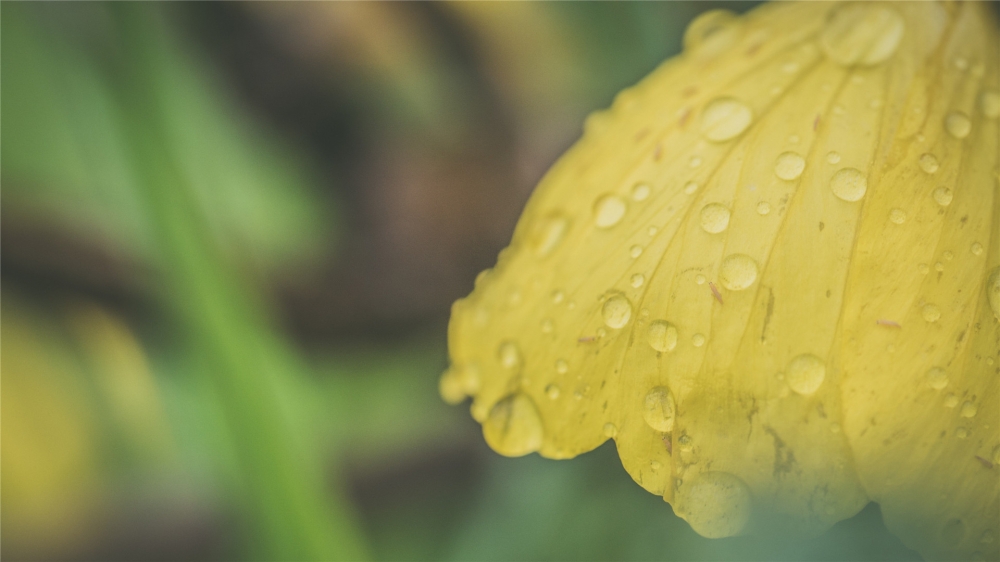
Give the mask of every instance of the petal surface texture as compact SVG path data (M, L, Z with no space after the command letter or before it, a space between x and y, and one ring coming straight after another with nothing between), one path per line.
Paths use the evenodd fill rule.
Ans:
M722 538L769 526L815 535L877 500L890 530L928 559L1000 558L1000 160L1000 46L995 18L983 3L805 3L767 4L741 17L716 10L691 23L682 53L618 96L611 109L588 116L583 138L560 159L539 184L495 268L481 274L471 295L455 303L449 329L450 367L441 389L451 403L472 396L472 416L483 424L486 440L499 454L571 458L614 438L624 467L638 484L663 498L702 535Z

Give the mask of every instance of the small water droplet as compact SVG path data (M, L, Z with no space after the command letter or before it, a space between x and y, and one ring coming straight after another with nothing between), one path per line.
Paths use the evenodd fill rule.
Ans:
M791 144L798 144L801 140L799 136L794 134L789 136L788 141Z
M630 257L634 258L638 258L642 254L643 250L642 246L636 245L632 245L629 251Z
M956 68L962 71L967 70L969 66L969 62L967 58L961 56L957 56L953 61Z
M542 444L544 435L542 423L537 407L529 397L519 392L502 399L494 405L483 425L483 433L488 444L499 454L510 457L522 456L538 450Z
M684 50L703 58L714 56L729 48L739 39L741 31L741 21L736 15L727 10L709 10L701 14L690 23L685 32L683 38Z
M734 291L744 290L754 284L758 274L758 267L756 262L749 256L742 254L732 254L724 259L720 267L719 274L720 283L727 289Z
M541 324L541 331L547 334L553 332L554 328L554 322L550 319L544 319Z
M560 389L557 385L553 384L549 384L545 390L546 396L551 400L557 400L560 395Z
M678 332L675 326L668 322L661 320L657 320L650 323L648 330L648 342L653 349L660 352L670 352L676 347L678 338Z
M904 34L905 24L903 18L894 10L888 7L861 3L850 3L835 8L828 17L820 39L820 45L826 56L835 62L844 66L871 66L886 62L895 52Z
M985 117L990 118L997 118L1000 114L1000 95L997 91L987 90L980 95L980 109Z
M645 280L645 276L640 273L636 273L638 274L633 274L630 278L630 283L634 288L638 288L643 285Z
M959 519L951 519L943 526L941 533L941 540L945 545L952 546L958 545L964 537L965 533L965 524Z
M936 322L940 319L941 315L940 308L933 304L926 304L922 307L921 314L924 320L930 323Z
M918 162L919 166L925 173L932 174L936 172L939 168L939 163L937 159L933 154L925 153L919 157Z
M602 308L602 314L605 324L612 329L619 329L625 326L628 322L631 316L632 310L631 304L627 298L621 293L615 293L606 300Z
M616 195L606 194L601 196L596 200L594 205L595 225L599 228L605 229L610 228L618 224L622 219L627 209L627 205L623 199Z
M771 210L771 207L769 203L765 201L762 201L757 204L756 209L757 213L763 216L765 216L769 214Z
M970 251L972 254L977 256L983 254L984 248L982 244L978 242L974 242L970 247Z
M651 237L655 236L658 231L657 227L653 226L650 226L647 230L647 234Z
M827 154L826 158L827 162L831 164L835 164L840 162L841 158L840 154L834 151L832 151Z
M776 176L783 180L789 181L797 179L802 173L805 167L805 160L799 154L792 152L783 152L776 160L774 169Z
M945 128L950 135L958 139L963 139L968 136L971 131L972 124L968 116L961 112L956 111L949 114L945 120Z
M515 307L519 305L522 300L522 296L520 290L514 289L509 293L508 298L508 303L511 307Z
M500 363L504 368L513 370L519 368L522 364L522 359L520 350L515 341L508 340L501 343L498 349L498 356Z
M965 401L960 409L959 416L966 418L970 418L974 417L977 413L978 409L974 403L970 401Z
M709 233L718 233L726 230L730 217L730 211L723 205L716 203L711 203L703 207L700 214L702 229Z
M738 535L745 529L750 518L752 502L750 491L746 484L736 476L727 472L708 471L687 480L683 486L678 486L674 503L676 512L700 535L707 538L723 538Z
M833 107L833 113L837 115L845 115L846 113L846 108L842 105L838 104Z
M706 281L707 280L705 276L701 274L697 274L699 275L696 275L695 280L696 284L701 285L703 285Z
M536 225L531 242L532 247L536 256L540 257L544 257L552 253L563 239L569 227L569 220L564 216L560 214L550 214L544 218Z
M706 341L706 337L701 333L697 333L692 336L692 345L695 347L700 347L704 345Z
M754 118L751 109L743 103L731 98L720 98L709 103L701 113L701 132L709 140L715 142L723 142L735 138L745 131Z
M699 167L702 163L702 158L698 156L692 156L689 161L689 167L694 168L695 168Z
M849 202L854 202L860 200L865 194L867 190L867 180L865 175L860 171L854 168L843 168L837 172L831 177L829 185L834 195L843 200Z
M782 65L781 70L786 73L791 74L798 72L800 65L796 62L792 61L786 63Z
M617 428L614 424L609 422L604 424L603 428L603 432L606 437L613 438L617 435Z
M955 430L955 437L959 439L964 439L968 438L969 434L968 428L960 427Z
M556 372L560 374L564 374L568 372L568 363L563 359L558 359L555 363L555 368Z
M907 216L905 211L899 208L895 208L890 211L889 220L893 223L899 225L905 223Z
M689 195L694 193L699 187L697 183L693 181L688 181L684 186L684 192Z
M935 263L934 267L935 271L939 272L943 272L945 268L943 263L939 261Z
M945 370L939 367L934 367L927 371L926 377L927 383L930 388L937 390L943 390L949 383L949 378Z
M945 407L949 408L953 408L957 406L959 401L958 396L953 393L949 393L945 398L943 403Z
M929 272L929 268L928 264L924 263L920 263L917 267L919 273L924 274L930 273Z
M557 305L563 302L565 295L561 290L557 290L552 293L552 300L553 304Z
M943 258L947 261L951 261L954 257L954 253L949 250L947 250L942 253Z
M651 192L651 189L648 183L642 182L635 184L632 189L632 199L637 202L645 201L649 196Z
M823 360L813 354L805 353L797 356L791 360L786 370L786 377L789 387L795 392L802 395L814 394L824 381L826 368Z
M948 206L952 202L953 196L952 191L946 187L942 186L935 189L932 193L932 197L939 205L944 206Z
M675 416L675 405L673 396L667 388L662 386L658 386L651 389L645 396L643 414L645 420L650 427L657 431L666 433L673 429Z
M607 334L606 330L602 328L598 328L596 332L597 337L600 339L600 338L604 338Z
M662 468L662 464L659 462L655 460L654 460L650 462L650 466L651 470L655 472L660 470Z

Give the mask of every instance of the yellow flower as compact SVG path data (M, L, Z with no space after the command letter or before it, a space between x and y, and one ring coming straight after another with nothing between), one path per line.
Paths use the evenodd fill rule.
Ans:
M452 366L441 379L441 394L452 403L473 396L472 411L491 447L501 454L571 458L614 438L625 470L644 488L663 497L702 535L719 538L752 531L766 522L799 532L819 533L877 500L889 529L928 558L1000 558L1000 198L999 187L1000 40L988 7L974 3L810 3L767 4L742 18L714 11L693 22L685 37L685 52L618 96L610 111L589 116L583 137L543 178L494 270L482 273L471 296L455 304L448 334Z

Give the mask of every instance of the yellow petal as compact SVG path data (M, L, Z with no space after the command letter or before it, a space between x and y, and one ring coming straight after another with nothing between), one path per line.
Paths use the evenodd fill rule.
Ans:
M714 12L693 23L685 39L685 52L618 97L610 111L589 116L583 137L545 176L523 214L510 245L468 298L456 303L448 333L453 369L473 369L482 375L471 407L491 446L503 454L571 458L614 437L624 467L641 486L669 501L704 536L729 536L773 524L812 534L856 513L872 498L881 502L888 526L926 555L995 556L997 544L979 542L986 527L997 528L998 469L986 467L997 443L997 289L986 282L998 264L997 119L991 96L997 89L997 32L982 5L782 3L764 6L741 18ZM932 366L953 374L943 391L923 382ZM950 391L960 400L953 411L937 403Z

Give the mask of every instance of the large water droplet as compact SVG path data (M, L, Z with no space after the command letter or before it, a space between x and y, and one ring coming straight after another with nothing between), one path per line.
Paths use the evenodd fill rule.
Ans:
M720 267L719 278L722 285L727 289L734 291L738 291L743 290L751 286L756 280L758 273L758 267L756 262L749 256L742 254L732 254L724 259Z
M820 44L827 57L839 64L846 66L860 65L865 66L877 65L889 59L895 52L904 33L905 23L901 16L893 9L883 6L868 5L862 2L837 6L829 15L820 39Z
M1000 321L1000 267L993 269L987 281L987 296L992 310L997 320Z
M825 363L815 355L806 353L795 357L787 366L786 379L790 388L795 392L802 395L809 395L815 392L824 381L826 368Z
M949 206L953 199L953 195L951 190L946 187L942 186L935 189L932 193L933 198L939 205L944 206Z
M648 425L657 431L666 433L673 429L675 416L675 405L673 396L667 388L662 386L658 386L651 389L644 398L643 413L644 418Z
M1000 94L996 91L986 90L980 96L980 108L984 116L988 118L997 118L1000 114Z
M617 195L605 194L596 200L594 206L594 219L596 227L604 229L613 227L621 221L627 209L627 205L623 199Z
M735 138L745 131L752 121L753 117L751 109L743 103L731 98L721 98L712 101L706 106L701 115L701 132L708 139L715 142L723 142Z
M932 174L936 172L939 168L939 163L937 158L933 154L925 153L920 156L918 160L918 165L925 173Z
M605 324L609 327L615 329L619 329L625 326L628 322L631 316L632 310L631 304L627 298L621 293L616 293L608 298L605 302L602 308L602 314Z
M961 112L956 111L949 114L945 120L945 128L950 135L958 139L963 139L968 136L971 131L972 124L968 116Z
M670 352L676 347L678 338L678 332L676 327L670 323L662 320L657 320L650 323L648 330L648 342L653 349L660 352Z
M569 226L569 220L564 216L560 214L550 214L541 220L536 226L533 233L532 242L532 247L536 256L540 257L544 257L552 253L564 238Z
M495 404L483 424L483 432L486 442L499 454L510 457L522 456L538 450L542 445L544 434L542 422L537 407L529 397L519 392L508 396Z
M725 206L715 203L711 203L703 207L700 214L702 228L709 233L718 233L726 230L730 217L730 211Z
M522 358L520 350L515 341L508 340L501 343L498 349L498 358L500 363L504 368L513 370L521 368L522 363Z
M930 323L935 322L939 320L941 316L941 312L939 307L933 304L925 304L921 310L921 314L924 320Z
M798 178L804 170L805 166L805 160L799 154L792 152L784 152L776 159L774 171L777 176L781 179L790 181Z
M843 168L834 174L831 179L829 184L832 191L837 197L845 201L850 202L858 201L865 195L867 188L867 180L864 174L860 171L854 168Z
M749 489L743 481L733 474L723 472L711 471L702 473L678 488L675 495L675 509L679 516L685 519L698 534L708 538L722 538L736 535L743 531L750 519L752 502Z
M937 390L943 390L949 383L949 378L945 370L939 367L933 367L927 372L926 377L927 383L930 388Z

